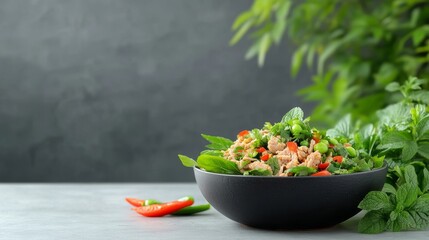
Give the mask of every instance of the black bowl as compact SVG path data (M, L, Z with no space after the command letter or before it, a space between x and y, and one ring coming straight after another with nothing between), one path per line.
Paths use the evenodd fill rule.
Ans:
M212 173L194 168L196 181L203 195L210 204L222 214L230 219L248 226L269 229L304 229L330 227L349 219L360 211L357 206L367 193L374 190L381 190L386 179L387 168L386 163L382 168L370 171L345 175L337 175L321 177L297 177L255 176L229 175Z

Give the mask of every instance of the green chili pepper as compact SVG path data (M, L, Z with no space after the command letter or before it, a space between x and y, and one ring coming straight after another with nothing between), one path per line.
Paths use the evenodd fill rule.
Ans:
M189 206L177 211L171 214L174 215L182 216L185 215L190 215L201 212L205 211L209 209L210 209L210 204L203 204L201 205Z
M181 209L173 213L170 214L180 216L190 215L208 210L210 209L210 204L203 204L201 205L189 206ZM154 199L148 199L144 201L144 205L142 206L146 206L154 204L160 204L163 202L160 202Z

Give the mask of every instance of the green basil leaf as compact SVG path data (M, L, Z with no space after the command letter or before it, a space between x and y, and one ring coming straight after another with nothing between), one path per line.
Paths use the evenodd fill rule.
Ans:
M266 160L266 164L270 166L273 172L273 175L276 175L278 172L280 168L278 163L278 159L274 157L272 158L270 158L267 162Z
M384 232L386 228L386 216L380 212L378 211L371 211L367 213L366 213L364 217L359 221L358 227L358 231L361 233L374 234Z
M197 162L191 158L187 157L188 156L181 155L179 154L178 156L182 163L185 167L191 167L198 166Z
M385 192L377 191L372 191L367 194L363 200L359 203L358 208L365 210L371 211L372 210L379 210L385 208L393 208L389 200L389 198Z
M236 163L233 162L228 160L221 157L209 155L200 155L197 160L198 166L209 172L228 174L233 174L237 175L241 174Z
M204 154L216 156L222 157L223 155L222 151L220 150L203 150L200 154L200 155L204 155Z
M206 147L213 150L226 150L234 143L231 140L223 137L214 136L203 134L201 134L202 137L211 143L212 144L207 145Z

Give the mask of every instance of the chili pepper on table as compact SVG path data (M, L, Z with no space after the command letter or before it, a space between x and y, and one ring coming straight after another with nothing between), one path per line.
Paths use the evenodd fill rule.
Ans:
M208 210L209 208L210 210L210 204L201 204L203 205L198 205L185 207L177 211L170 213L172 215L182 216L185 215L190 215ZM137 207L141 207L146 206L157 204L163 204L163 203L154 199L148 199L144 200L133 198L126 198L126 201L132 205ZM136 208L133 209L136 210Z
M171 214L174 215L181 216L190 215L201 212L205 211L210 209L210 204L203 204L201 205L189 206L179 210Z
M130 204L136 207L139 207L144 205L144 201L146 200L143 200L135 198L125 198L126 201Z
M210 209L210 204L203 204L201 205L189 206L181 209L175 212L171 213L171 215L175 215L179 216L190 215L208 210ZM149 199L144 201L144 206L152 205L154 204L158 204L163 203L153 199Z
M140 214L147 217L159 217L170 214L179 210L186 207L190 206L194 203L194 199L193 198L188 196L171 202L164 203L160 203L144 206L134 208L135 211Z

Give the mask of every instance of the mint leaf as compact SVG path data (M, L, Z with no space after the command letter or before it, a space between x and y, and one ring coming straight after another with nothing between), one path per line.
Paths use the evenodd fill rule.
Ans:
M385 156L383 156L379 157L378 155L376 156L371 157L372 162L373 160L374 166L372 167L376 168L380 168L382 167L384 162Z
M396 221L399 227L399 231L404 230L411 230L411 229L416 227L416 223L414 219L410 214L410 213L406 211L403 211L399 213L397 218Z
M425 117L419 121L416 127L416 131L418 135L419 138L423 136L424 135L429 132L429 116L427 116Z
M429 194L424 194L417 199L415 205L410 209L420 212L425 212L429 213Z
M302 109L298 107L296 107L292 109L287 113L283 116L281 121L282 123L286 123L290 121L291 120L297 119L302 121L304 116L304 113Z
M415 229L424 229L428 227L429 223L429 212L422 212L411 210L410 209L409 213L412 217L414 219L415 225Z
M352 125L351 116L352 115L348 114L340 120L339 121L335 126L333 129L329 129L326 133L326 135L333 138L336 137L341 137L350 138L352 131Z
M228 174L241 174L237 166L234 162L227 160L221 157L209 155L200 155L197 160L198 166L209 172Z
M377 148L380 149L387 149L385 148L397 149L404 148L404 147L408 142L412 141L412 136L409 132L391 131L393 132L388 132L382 136L381 143Z
M418 151L417 149L418 154L427 159L429 159L429 142L419 142L418 147Z
M206 147L213 150L226 150L234 143L231 140L223 137L214 136L203 134L201 134L202 137L211 143L212 144L207 145Z
M397 203L398 205L402 205L404 207L408 207L412 205L417 199L418 193L418 187L409 183L404 183L397 189L396 198Z
M391 92L399 91L400 90L400 86L398 82L391 82L393 83L389 83L385 88L386 91Z
M361 233L374 234L384 232L386 228L386 217L381 212L377 211L369 211L359 222L358 227L358 231Z
M410 184L415 187L418 186L418 179L417 175L415 171L415 168L411 165L407 165L404 169L404 174L405 182Z
M316 172L317 171L316 169L304 166L298 166L291 168L286 171L289 173L293 173L295 177L296 176L308 176Z
M418 150L418 146L416 142L414 141L407 141L403 147L402 154L402 161L406 162L407 161L411 160L414 157Z
M383 187L382 191L388 193L396 194L396 191L395 186L394 188L391 184L385 183Z
M198 166L197 162L191 158L187 157L188 156L181 155L179 154L178 156L182 163L185 167L191 167Z
M410 99L414 101L423 103L427 105L429 105L429 91L421 90L419 91L411 92L409 96Z
M393 208L389 200L389 198L385 192L377 191L372 191L367 194L363 200L359 203L358 208L365 210L371 211L372 210L379 210L385 208Z
M276 175L278 172L280 168L278 163L278 159L274 157L272 158L270 158L267 162L266 160L266 164L268 164L271 168L273 172L273 175Z
M381 126L395 127L399 130L404 130L408 127L410 119L410 107L407 105L401 102L396 104L390 105L387 107L381 110L377 111L377 114L379 121L378 125Z
M429 171L425 168L424 167L422 174L421 189L423 193L428 192L429 190Z

